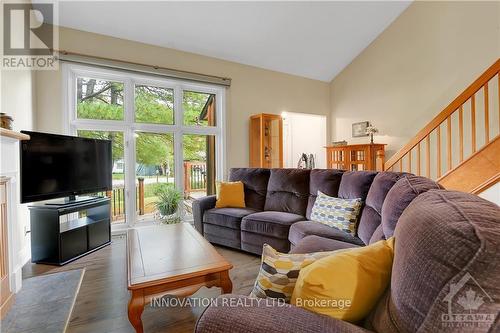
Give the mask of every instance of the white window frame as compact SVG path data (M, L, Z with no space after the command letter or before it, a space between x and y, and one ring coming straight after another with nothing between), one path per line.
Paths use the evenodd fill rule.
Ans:
M135 132L174 134L174 149L175 185L177 189L183 192L184 186L182 137L187 134L210 135L215 136L216 144L216 180L221 181L226 169L226 140L225 87L163 77L75 64L62 63L62 78L63 98L62 102L63 116L63 129L66 135L76 135L78 130L123 131L124 141L124 154L125 168L134 172L125 171L125 191L126 195L125 204L125 224L112 224L113 229L120 229L136 225L135 174L136 167L135 148ZM124 120L106 120L78 119L76 111L77 102L76 89L76 77L88 77L98 79L123 82L124 86ZM135 123L135 105L134 101L135 85L148 85L174 89L174 125L140 123ZM216 126L188 126L184 125L182 102L183 91L191 91L216 95Z

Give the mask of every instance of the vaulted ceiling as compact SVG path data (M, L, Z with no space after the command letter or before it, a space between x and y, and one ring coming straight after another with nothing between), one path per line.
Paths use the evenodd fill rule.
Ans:
M410 1L364 2L347 1L341 2L186 2L138 1L134 2L106 1L93 2L61 1L59 5L59 25L72 28L180 50L319 80L329 82L360 53L397 17L408 7Z

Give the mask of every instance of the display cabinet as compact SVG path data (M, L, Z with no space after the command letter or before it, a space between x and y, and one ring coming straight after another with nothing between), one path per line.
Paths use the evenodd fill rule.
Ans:
M275 168L283 168L283 124L281 115L264 114L252 115L250 121L250 159L250 167Z

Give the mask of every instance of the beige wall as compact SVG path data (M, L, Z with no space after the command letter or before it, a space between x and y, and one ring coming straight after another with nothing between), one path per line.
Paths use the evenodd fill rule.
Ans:
M35 123L35 114L33 106L34 99L33 92L33 73L28 70L1 70L1 87L0 98L1 112L6 113L14 119L13 126L13 130L19 131L22 130L33 130Z
M500 56L500 2L415 2L399 17L368 47L347 67L330 84L331 98L332 139L337 140L346 140L350 142L368 142L368 138L351 139L351 123L361 121L371 121L380 131L377 141L381 143L388 143L388 158L402 146L447 105Z
M329 83L299 77L193 54L160 47L70 29L60 28L60 49L80 53L172 68L232 78L232 84L227 93L227 120L228 156L227 167L248 166L248 119L250 115L260 113L270 113L279 114L284 111L293 112L311 113L330 116L329 95ZM37 98L37 129L43 131L60 132L62 128L61 73L52 71L39 71L36 76Z

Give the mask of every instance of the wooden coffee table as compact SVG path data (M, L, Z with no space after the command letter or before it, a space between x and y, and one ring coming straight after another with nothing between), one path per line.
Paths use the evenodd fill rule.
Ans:
M137 332L144 332L141 317L145 304L149 303L153 297L157 297L168 294L183 297L191 295L203 286L209 287L216 286L221 287L224 293L231 293L232 285L228 272L233 266L218 253L212 245L189 224L185 223L170 225L158 225L128 229L127 237L128 288L131 292L131 298L128 305L128 314L129 320Z

